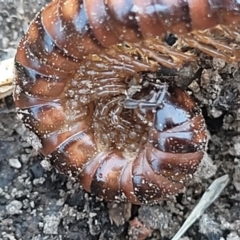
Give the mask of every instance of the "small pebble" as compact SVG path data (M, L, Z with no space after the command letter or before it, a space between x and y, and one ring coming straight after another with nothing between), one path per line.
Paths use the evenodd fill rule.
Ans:
M204 214L201 218L199 222L199 232L206 236L208 238L206 239L216 240L220 239L222 237L223 233L223 230L222 232L220 224L216 222L212 219L206 214Z
M8 48L9 44L9 39L7 37L3 37L2 39L2 43L3 49L4 49Z
M22 154L21 156L21 160L23 163L27 163L29 160L29 156L26 154Z
M7 213L10 215L21 214L22 212L21 207L22 209L23 205L22 202L21 202L17 200L13 200L13 201L9 203L6 207Z
M9 159L9 165L14 168L19 169L23 166L22 165L21 163L18 159L14 158L10 158L12 159Z
M52 215L48 215L44 218L45 222L43 231L45 235L46 234L54 234L54 235L58 234L58 226L60 222L61 218L60 216Z
M240 142L239 144L238 142L234 144L234 148L236 156L240 156Z

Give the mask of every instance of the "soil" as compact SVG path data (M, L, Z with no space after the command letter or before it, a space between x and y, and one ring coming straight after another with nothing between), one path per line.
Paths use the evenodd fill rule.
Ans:
M221 60L212 58L200 53L198 61L192 66L187 66L177 73L168 74L167 78L174 80L183 87L187 86L202 108L209 131L209 144L202 165L185 192L172 200L164 201L156 205L132 206L128 204L109 204L80 189L78 183L57 172L48 165L46 161L33 150L26 140L28 135L23 126L16 116L12 95L0 101L0 239L4 240L25 239L43 240L48 239L87 240L102 239L171 239L178 230L213 180L227 173L231 179L230 183L221 195L186 233L182 239L215 240L221 239L234 240L240 239L240 133L239 88L240 78L239 63L227 64ZM0 61L14 56L18 42L35 14L48 1L24 0L0 0Z

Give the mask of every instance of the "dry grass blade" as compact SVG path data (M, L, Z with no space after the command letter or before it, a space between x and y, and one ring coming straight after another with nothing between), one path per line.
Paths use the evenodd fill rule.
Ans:
M213 181L213 182L204 194L199 202L194 209L175 236L171 239L173 240L177 240L181 238L181 237L189 228L203 213L220 195L221 193L229 183L229 175L225 175Z

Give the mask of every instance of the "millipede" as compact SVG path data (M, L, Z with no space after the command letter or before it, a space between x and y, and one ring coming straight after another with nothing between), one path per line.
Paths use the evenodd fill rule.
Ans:
M78 180L83 189L109 201L126 201L136 204L155 203L182 192L201 162L207 142L207 132L205 122L200 110L193 98L180 88L156 78L154 74L163 67L180 69L184 64L197 61L196 49L212 57L220 58L228 62L238 61L240 54L239 44L240 2L235 0L95 0L53 0L39 12L31 23L27 32L19 43L15 59L15 80L14 97L18 115L29 130L32 143L58 170ZM165 38L172 33L177 39L174 44L167 44Z

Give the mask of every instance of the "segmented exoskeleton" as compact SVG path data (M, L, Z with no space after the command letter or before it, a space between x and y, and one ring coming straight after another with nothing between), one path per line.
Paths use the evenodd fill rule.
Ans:
M141 0L78 0L54 0L40 11L32 22L27 33L20 42L15 59L16 72L15 101L20 118L31 131L32 142L44 156L48 157L52 164L61 171L77 178L84 189L108 200L128 201L136 204L156 202L168 196L181 192L201 161L206 143L206 127L200 110L190 96L179 88L164 84L155 79L149 81L145 78L146 73L156 72L162 66L179 69L184 63L197 60L193 49L197 49L211 56L221 58L227 61L237 61L239 55L238 42L240 16L239 3L235 0L216 1L196 0L189 1ZM170 47L164 40L168 33L178 35L178 42Z

